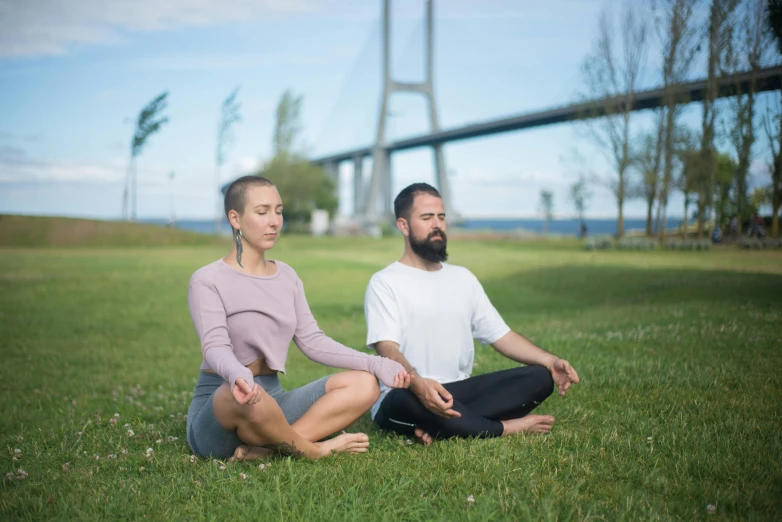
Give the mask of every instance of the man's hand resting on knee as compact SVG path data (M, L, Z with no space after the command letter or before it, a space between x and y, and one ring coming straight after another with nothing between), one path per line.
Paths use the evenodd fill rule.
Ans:
M457 411L453 410L453 397L441 384L432 379L421 378L419 375L411 383L409 387L410 391L414 393L421 403L431 412L447 418L457 418L462 415Z
M557 386L559 395L563 396L569 387L573 384L579 383L579 378L576 370L565 360L557 357L548 368L551 373L553 381Z

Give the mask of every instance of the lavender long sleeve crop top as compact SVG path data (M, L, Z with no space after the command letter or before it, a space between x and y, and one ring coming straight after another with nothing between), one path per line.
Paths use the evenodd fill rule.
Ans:
M252 383L253 375L246 365L263 357L271 369L283 372L291 339L309 359L328 366L368 371L390 387L396 374L404 370L401 365L389 359L353 350L331 339L320 330L306 300L302 282L294 270L287 264L276 260L277 271L272 276L255 276L237 271L220 259L196 271L190 281L188 297L190 312L201 343L203 358L201 369L212 370L225 379L233 387L237 378L242 377L248 383Z

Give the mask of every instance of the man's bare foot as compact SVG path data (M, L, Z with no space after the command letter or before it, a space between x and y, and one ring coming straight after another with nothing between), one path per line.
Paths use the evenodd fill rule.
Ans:
M416 437L426 446L430 445L433 440L431 436L423 430L419 428L415 428L414 431Z
M272 454L272 451L268 449L260 447L251 447L247 445L240 445L235 451L233 456L227 462L258 460L266 458Z
M513 435L519 433L546 433L550 432L555 421L554 417L550 415L543 415L531 414L521 418L502 421L504 427L503 436Z
M369 445L369 439L367 435L362 433L343 433L331 439L319 443L315 443L322 451L322 456L327 456L333 453L362 453L366 452Z

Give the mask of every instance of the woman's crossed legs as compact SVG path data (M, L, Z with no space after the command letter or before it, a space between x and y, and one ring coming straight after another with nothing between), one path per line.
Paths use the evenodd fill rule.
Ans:
M234 433L233 458L241 460L261 458L274 451L284 454L314 459L336 452L359 453L366 452L369 445L368 437L362 433L341 434L331 439L319 442L326 437L347 427L369 409L379 396L379 389L375 377L364 371L347 371L329 376L323 385L321 380L288 392L277 393L275 389L268 390L262 385L262 399L254 405L241 405L236 402L227 383L221 384L212 397L211 406L215 423L229 435ZM197 453L210 452L207 448L194 448ZM198 436L194 433L188 438L197 443ZM203 410L200 415L211 413Z

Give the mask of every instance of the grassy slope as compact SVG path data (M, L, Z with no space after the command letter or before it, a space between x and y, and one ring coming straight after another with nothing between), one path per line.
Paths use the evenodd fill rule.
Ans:
M29 473L27 479L5 478L0 489L0 518L191 518L410 520L596 519L706 519L706 505L717 504L716 519L778 519L782 514L782 451L780 321L782 254L719 249L708 253L585 253L563 244L454 241L451 261L471 267L508 323L543 346L570 359L584 380L563 399L548 399L539 409L559 419L551 436L477 441L448 441L426 448L377 431L364 416L355 427L371 434L371 454L316 462L277 460L264 472L250 464L191 463L184 435L184 419L200 356L185 300L187 282L192 271L224 254L224 247L187 247L162 249L7 251L0 253L0 393L1 471L15 474L19 466ZM364 343L363 292L369 276L399 255L398 240L286 238L273 253L294 266L305 283L309 301L323 330L342 342L358 348ZM331 371L307 361L294 346L283 385L300 385ZM489 349L477 347L476 373L513 365ZM116 411L120 416L115 426L108 421ZM15 448L22 450L18 461L11 460Z
M0 215L0 248L19 247L33 248L50 247L125 247L148 246L201 245L227 244L225 239L181 230L145 224L122 222L114 222L73 218L7 215Z

